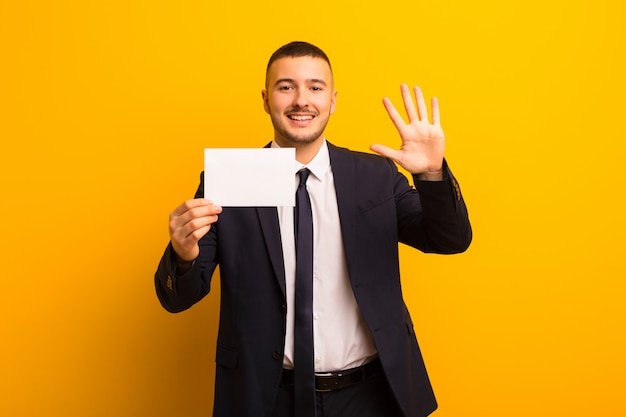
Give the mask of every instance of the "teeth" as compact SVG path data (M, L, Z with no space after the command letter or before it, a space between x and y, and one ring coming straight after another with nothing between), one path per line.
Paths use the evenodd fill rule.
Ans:
M292 116L288 116L293 120L302 121L306 120L310 120L313 119L313 116L309 115L304 116L294 115L290 115Z

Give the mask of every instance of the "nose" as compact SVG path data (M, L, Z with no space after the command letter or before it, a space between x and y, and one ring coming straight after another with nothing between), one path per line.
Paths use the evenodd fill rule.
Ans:
M299 89L301 88L297 89L296 90L294 97L293 106L296 108L306 108L308 105L308 100L307 93L306 89Z

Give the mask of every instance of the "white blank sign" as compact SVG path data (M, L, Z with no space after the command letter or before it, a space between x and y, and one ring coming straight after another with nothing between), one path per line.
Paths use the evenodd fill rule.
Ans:
M209 148L205 150L204 167L204 196L215 204L221 206L295 206L295 179L296 165L294 148L241 148L237 149L221 148Z

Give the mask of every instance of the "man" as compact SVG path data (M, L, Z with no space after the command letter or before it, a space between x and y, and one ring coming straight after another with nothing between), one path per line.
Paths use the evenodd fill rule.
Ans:
M297 195L297 207L219 207L204 199L202 182L193 200L186 201L170 214L170 241L155 276L157 295L166 310L176 312L187 309L208 294L212 275L219 263L221 283L221 309L217 348L214 416L245 416L360 416L428 416L437 406L401 291L398 260L398 241L423 251L450 254L464 251L471 242L471 229L459 186L444 161L444 135L440 125L437 99L432 100L432 124L428 117L425 101L419 88L414 88L417 108L406 84L400 87L409 122L405 123L388 98L383 103L403 142L399 150L372 144L371 150L383 156L354 152L333 145L325 140L324 129L337 104L330 61L322 50L306 42L293 42L278 49L269 60L262 99L274 127L274 138L269 147L295 147L294 187ZM411 187L392 161L411 173L415 188Z

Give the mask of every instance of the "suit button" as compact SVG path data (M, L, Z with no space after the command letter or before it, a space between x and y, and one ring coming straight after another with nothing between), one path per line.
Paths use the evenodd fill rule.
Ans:
M286 304L281 304L281 311L286 311Z
M277 360L282 358L282 356L280 352L276 351L275 350L272 354L273 359Z

